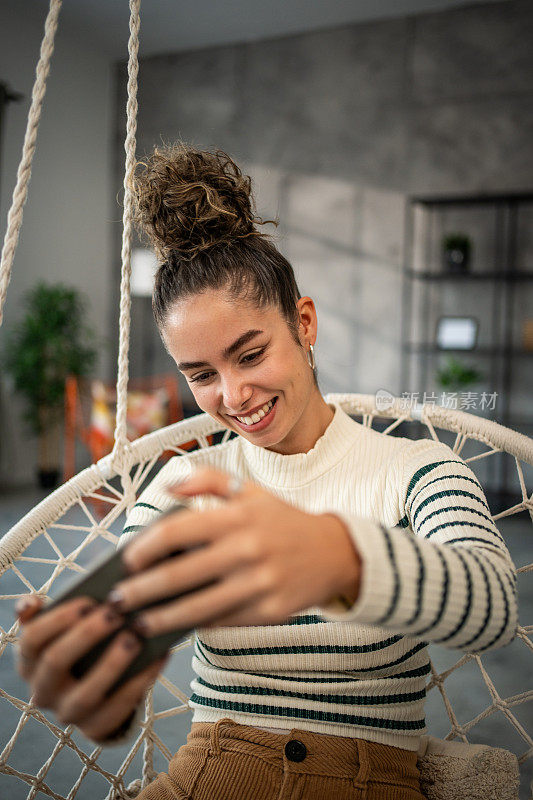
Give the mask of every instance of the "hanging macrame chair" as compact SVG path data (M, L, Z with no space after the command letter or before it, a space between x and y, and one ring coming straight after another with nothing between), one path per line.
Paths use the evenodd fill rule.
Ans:
M0 539L0 656L5 675L14 675L12 654L19 632L19 623L14 621L13 606L18 596L31 592L47 598L74 572L83 572L93 556L117 544L125 519L139 494L152 478L162 451L175 451L177 458L188 454L180 445L195 440L200 448L210 447L211 435L220 433L224 442L231 435L206 414L201 414L145 436L131 444L126 437L126 412L130 302L129 289L133 198L129 186L135 163L136 103L138 60L139 0L130 0L130 15L125 190L115 444L112 453L75 476L40 503ZM60 726L31 701L17 698L13 691L25 692L21 681L12 678L0 690L2 739L0 757L1 796L15 796L22 780L28 787L27 798L52 797L61 800L86 797L133 798L162 770L183 742L190 726L178 717L189 712L187 691L182 688L190 638L174 647L172 658L146 699L144 720L128 744L106 749L85 739L73 725ZM493 654L463 654L434 647L428 686L430 697L440 695L451 727L444 740L424 736L426 751L419 756L423 790L428 798L463 797L457 790L466 771L483 767L491 757L490 790L482 793L483 799L517 797L514 770L519 762L526 770L533 760L533 723L525 714L533 697L533 688L502 696L488 674ZM521 513L533 520L533 497L527 493L525 476L533 465L533 440L500 425L464 412L428 405L406 406L400 397L385 411L377 409L373 395L331 394L325 400L338 402L344 410L370 428L377 417L391 422L381 435L388 435L402 423L425 424L429 436L439 442L437 430L456 433L452 447L474 470L489 457L514 459L522 501L492 517L496 521ZM22 158L7 227L0 269L0 322L21 222L61 0L51 0L32 98ZM451 694L461 703L460 669L476 672L481 684L486 686L488 699L467 722L452 707ZM501 716L501 741L506 743L510 725L514 730L516 755L505 748L468 745L472 732L483 730L483 721L494 714ZM525 654L531 663L533 625L520 624L515 639L502 654L510 675L517 664L521 675L533 672L523 668ZM35 766L31 743L38 732L40 750L49 753L42 766ZM96 498L108 510L102 518L93 516L89 501ZM519 590L533 564L518 565ZM438 655L443 652L453 663L437 667ZM455 785L448 795L445 785L454 768ZM69 786L65 786L66 775L73 776Z

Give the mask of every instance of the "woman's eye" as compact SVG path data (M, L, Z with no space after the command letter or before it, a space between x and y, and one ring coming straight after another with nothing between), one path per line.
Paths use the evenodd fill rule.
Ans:
M191 378L191 382L203 382L209 378L212 373L203 373L198 376L192 379Z
M254 360L260 356L264 353L265 349L264 349L244 357L242 360L242 362L250 363L246 360L251 359L249 360Z
M255 360L259 357L265 352L266 348L264 348L261 350L243 357L241 363L249 363ZM191 379L191 382L205 382L214 373L208 372L202 373L194 378Z

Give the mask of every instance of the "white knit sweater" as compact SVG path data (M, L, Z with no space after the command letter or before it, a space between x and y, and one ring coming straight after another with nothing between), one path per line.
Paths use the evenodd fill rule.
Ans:
M287 730L297 727L321 733L362 738L417 751L420 735L426 731L424 713L426 675L430 672L426 643L435 641L451 649L477 652L506 645L513 639L517 623L515 567L491 516L482 488L469 466L446 445L426 439L416 441L383 435L354 421L338 405L330 404L336 413L324 434L309 452L285 456L254 445L239 435L230 441L171 459L143 493L128 518L121 544L173 504L164 487L205 463L253 481L297 507L313 513L335 512L347 525L363 563L359 598L348 612L319 607L304 609L281 625L197 628L192 662L196 677L191 683L193 722L213 721L227 716L242 724ZM205 496L194 501L198 510L218 505L221 500Z

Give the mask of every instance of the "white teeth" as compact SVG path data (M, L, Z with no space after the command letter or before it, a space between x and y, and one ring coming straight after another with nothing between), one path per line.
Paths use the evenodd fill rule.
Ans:
M254 413L251 417L241 417L237 416L238 420L247 425L251 425L259 421L266 415L271 408L275 401L271 400L266 403L259 411Z

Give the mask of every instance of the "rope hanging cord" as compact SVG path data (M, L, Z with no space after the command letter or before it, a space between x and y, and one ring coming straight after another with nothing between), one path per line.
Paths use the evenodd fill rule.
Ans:
M140 0L130 0L130 35L128 44L127 131L125 142L126 157L124 183L124 205L121 261L120 316L120 328L117 387L117 408L115 434L115 442L113 450L113 463L128 486L124 485L124 489L131 489L131 482L129 476L129 469L131 465L131 450L126 431L129 338L131 301L130 292L131 262L131 245L134 209L134 201L132 182L135 166L136 151L138 58L140 17Z
M40 56L36 69L36 77L32 92L32 100L28 117L22 155L17 174L17 182L14 190L11 207L8 213L7 226L0 263L0 325L2 324L4 304L11 275L12 266L18 242L23 215L23 209L27 196L37 138L38 129L54 45L55 37L62 0L51 0L45 24L45 34L41 45Z

